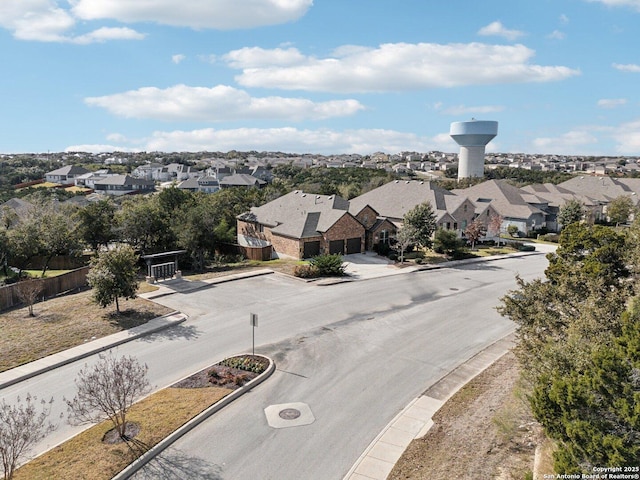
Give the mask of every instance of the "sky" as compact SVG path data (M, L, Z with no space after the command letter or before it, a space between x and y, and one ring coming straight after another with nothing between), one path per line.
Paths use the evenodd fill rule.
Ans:
M487 147L487 152L602 156L640 156L640 0L55 0L0 0L0 153L182 151L274 151L331 155L345 153L459 151L449 134L450 123L474 119L499 121L498 135Z

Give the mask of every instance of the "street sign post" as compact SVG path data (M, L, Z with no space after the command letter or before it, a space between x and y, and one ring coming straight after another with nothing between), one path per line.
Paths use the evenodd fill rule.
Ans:
M258 315L254 313L250 313L250 321L252 328L252 355L255 355L255 329L258 325Z

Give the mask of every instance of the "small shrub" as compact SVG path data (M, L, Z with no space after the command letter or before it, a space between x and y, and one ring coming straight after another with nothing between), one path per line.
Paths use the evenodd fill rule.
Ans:
M373 249L378 255L383 256L387 256L391 251L391 247L388 243L384 243L380 242L373 246Z
M551 242L558 243L559 239L559 235L555 233L548 233L546 234L541 236L540 238L541 240Z
M323 254L312 258L310 261L311 266L317 271L318 276L343 276L345 268L343 261L342 255L338 254Z
M255 373L262 373L266 368L263 361L258 360L248 357L231 357L220 362L220 365L247 371Z
M300 278L314 278L318 276L317 270L310 265L297 265L294 269L293 275Z
M237 386L241 386L245 384L248 381L249 377L247 374L242 374L234 376L234 382Z
M398 259L398 255L395 253L390 253L388 256L389 259L393 261L396 261Z
M517 235L519 231L518 227L515 225L510 224L507 228L507 233L512 236L512 237Z

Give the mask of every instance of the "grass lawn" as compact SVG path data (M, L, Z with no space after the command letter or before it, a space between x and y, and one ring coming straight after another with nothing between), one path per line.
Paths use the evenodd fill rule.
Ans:
M107 444L102 442L103 435L113 427L112 422L106 421L92 427L21 467L15 472L14 480L57 480L70 478L100 480L108 480L123 469L143 452L134 452L125 444ZM215 387L204 388L167 388L152 395L133 405L126 420L139 424L141 428L135 440L142 443L148 448L156 444L189 420L230 393L230 389Z
M114 306L104 309L93 303L91 297L91 290L55 298L34 305L34 317L29 317L27 308L10 310L0 314L0 371L4 371L92 340L143 324L154 318L172 312L169 308L162 306L141 298L120 301L121 315L116 315Z
M67 273L72 270L54 270L48 269L45 273L44 277L42 277L42 269L38 270L24 270L28 275L33 278L48 278L53 277Z

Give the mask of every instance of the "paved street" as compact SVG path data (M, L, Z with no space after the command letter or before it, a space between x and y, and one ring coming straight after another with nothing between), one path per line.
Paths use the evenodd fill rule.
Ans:
M277 343L261 346L259 351L275 358L278 370L270 380L233 404L178 442L135 478L158 478L159 472L166 478L260 479L341 479L370 442L407 403L456 366L513 329L512 325L495 313L496 299L514 284L513 278L516 271L527 277L538 274L545 262L538 256L454 269L411 274L380 280L318 288L310 293L307 310L299 317L301 322L309 321L323 309L332 315L336 321L317 325ZM312 424L282 429L270 427L264 412L266 407L300 401L309 406L315 418ZM314 298L318 291L326 300ZM342 300L334 301L336 293Z
M160 388L227 356L251 350L250 312L259 314L259 326L256 331L256 351L274 357L278 370L270 380L211 418L166 453L173 466L163 463L163 472L177 471L173 478L279 479L316 478L341 478L370 442L405 405L451 369L512 330L513 326L494 311L498 298L515 285L515 272L528 279L541 274L547 260L538 255L424 272L418 272L328 286L308 284L276 274L208 287L194 292L163 297L160 302L190 315L185 324L118 347L118 353L135 355L150 366L150 382ZM73 379L83 360L2 390L5 399L28 392L44 397L55 396L57 411L64 411L62 397L74 396ZM268 405L299 402L308 404L316 420L311 425L280 429L269 428L263 411ZM44 441L39 449L48 448L79 430L62 422L58 430ZM185 478L183 468L191 469Z

